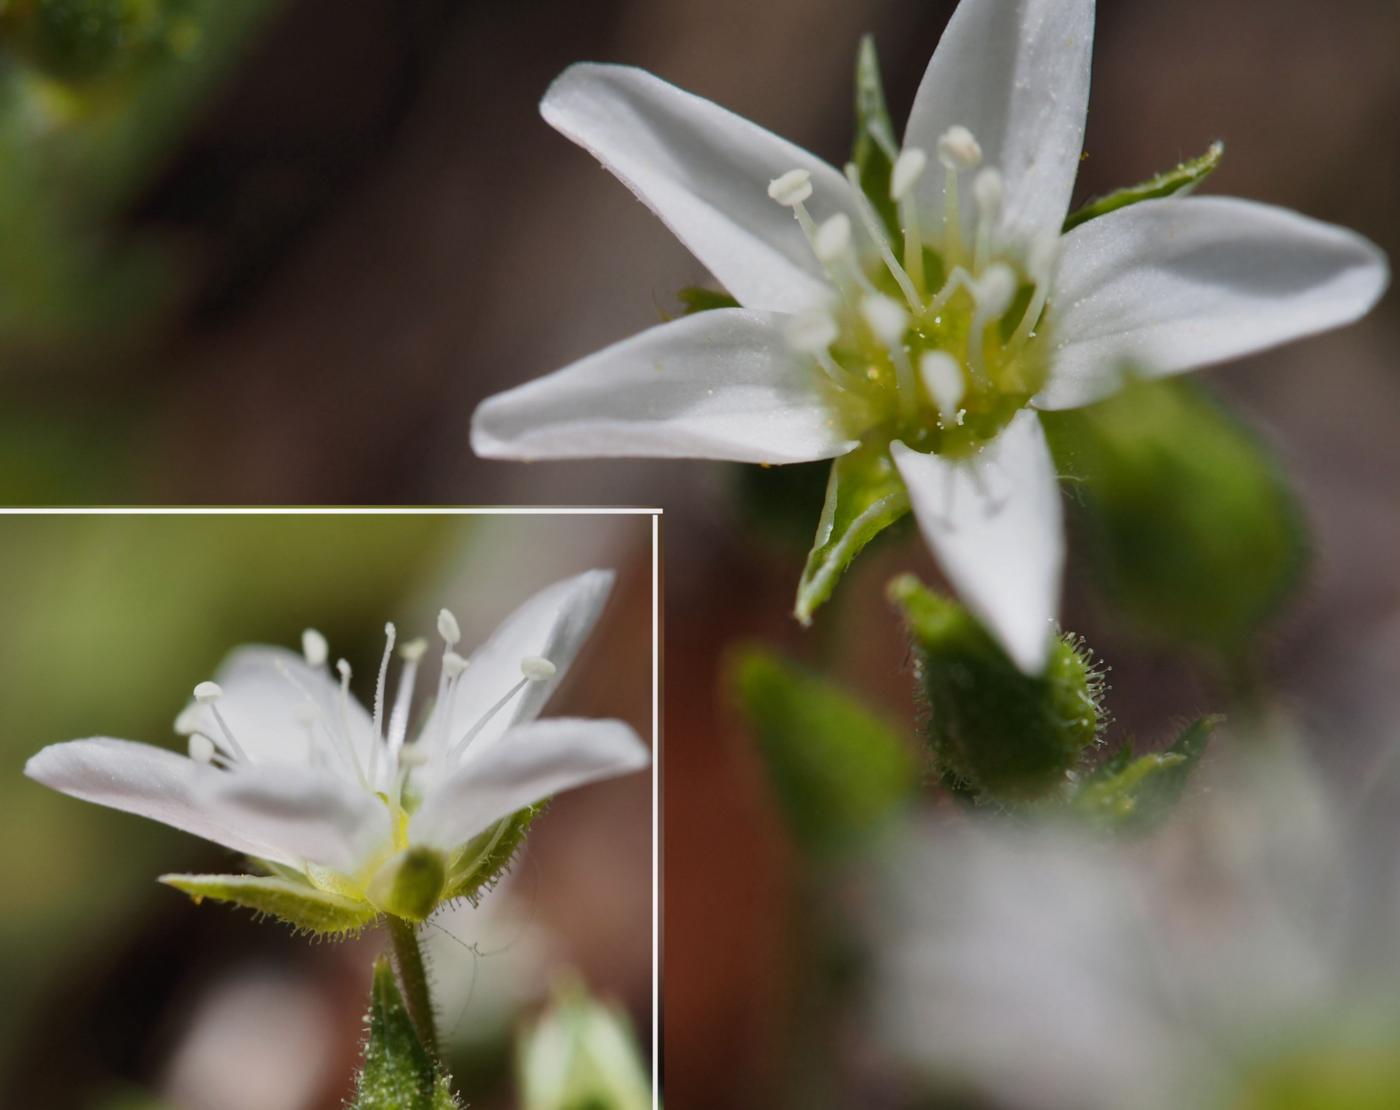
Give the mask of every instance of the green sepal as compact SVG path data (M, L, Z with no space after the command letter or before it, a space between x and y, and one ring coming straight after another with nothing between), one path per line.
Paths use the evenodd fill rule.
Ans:
M733 657L728 670L728 683L749 723L774 793L799 846L821 855L861 843L912 796L919 781L918 760L906 740L858 700L832 682L759 648L750 648Z
M366 1019L368 1030L361 1071L357 1078L356 1091L350 1110L460 1110L461 1104L452 1093L450 1077L438 1066L421 1042L403 1001L388 960L380 957L374 967L370 1007Z
M1261 630L1296 590L1306 567L1309 550L1302 509L1276 462L1261 440L1198 384L1184 379L1132 380L1111 398L1082 409L1041 414L1049 444L1083 529L1083 544L1094 582L1119 614L1148 639L1198 650L1233 666L1242 662Z
M1204 153L1137 185L1120 189L1103 197L1093 199L1067 217L1063 226L1064 232L1105 214L1146 200L1188 194L1218 167L1223 157L1224 144L1216 140Z
M280 920L300 930L322 936L341 937L360 931L378 916L378 911L367 902L357 901L278 876L167 874L159 877L160 882L186 893L198 904L207 898L240 906Z
M832 464L825 501L813 543L798 588L794 612L801 624L810 624L814 610L830 598L835 586L854 558L876 535L905 516L910 508L907 493L885 445L871 444L837 458Z
M378 869L369 883L368 898L382 911L412 922L420 922L426 919L441 901L447 881L446 861L440 852L425 846L413 846L397 854Z
M857 169L862 188L891 234L897 241L900 231L895 206L890 194L890 178L900 147L888 112L879 62L873 35L867 34L862 37L858 50L855 74L855 139L853 144L852 161Z
M1190 724L1166 751L1133 757L1131 744L1125 744L1113 758L1083 781L1075 791L1070 802L1073 811L1092 825L1124 833L1145 833L1160 824L1175 808L1207 747L1211 733L1221 717L1203 717Z
M493 887L509 868L532 823L546 809L546 803L542 802L521 809L497 822L468 842L458 853L448 874L446 888L441 900L448 901L464 897L474 904Z
M1036 677L1024 674L974 618L956 602L930 591L912 576L902 576L890 584L889 596L903 614L911 637L919 695L926 708L925 735L941 776L959 793L982 800L1016 803L1047 800L1061 795L1075 764L1096 741L1100 730L1103 683L1084 647L1064 636L1055 639L1045 671Z
M740 307L739 302L730 294L722 290L717 290L701 286L687 286L678 291L676 295L682 306L681 315L686 316L719 309Z
M746 538L768 543L782 549L787 557L802 557L812 545L813 521L820 517L832 466L831 461L821 461L767 466L735 463L728 466L729 478L728 483L740 527Z

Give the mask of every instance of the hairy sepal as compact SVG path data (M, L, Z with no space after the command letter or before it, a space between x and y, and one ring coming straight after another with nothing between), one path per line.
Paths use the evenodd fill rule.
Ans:
M378 916L378 911L367 902L357 901L279 876L168 874L158 880L187 894L198 904L206 899L237 905L277 919L299 930L320 936L338 939L360 931Z

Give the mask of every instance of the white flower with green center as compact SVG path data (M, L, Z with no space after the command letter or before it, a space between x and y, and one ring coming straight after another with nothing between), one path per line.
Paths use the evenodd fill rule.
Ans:
M611 572L591 571L548 587L521 606L468 658L458 653L459 625L447 609L437 619L443 646L436 695L416 730L410 730L415 680L429 644L415 639L398 650L402 666L392 704L386 694L396 635L391 623L369 712L349 693L350 667L344 659L330 667L327 641L315 630L305 632L302 655L275 647L251 646L234 651L213 681L200 683L175 725L188 739L188 756L149 745L102 737L50 745L28 761L27 775L69 795L161 821L252 857L266 867L267 875L163 877L190 894L243 904L318 932L339 933L362 927L383 912L412 922L424 919L441 901L473 896L505 869L538 805L561 790L641 769L650 754L631 727L617 720L537 718L589 633L611 589Z
M1241 200L1183 197L1218 161L1219 152L1067 217L1084 135L1094 0L964 0L947 27L916 95L901 148L892 137L870 51L857 78L861 131L856 161L842 171L750 122L636 69L584 63L564 72L540 106L547 121L594 155L660 216L742 306L705 311L651 329L544 378L486 400L474 415L473 446L480 455L532 459L602 456L696 457L775 464L835 459L828 500L798 598L797 615L806 621L862 544L911 507L950 582L1023 670L1039 672L1049 651L1064 554L1057 478L1035 410L1085 406L1115 391L1127 370L1151 376L1179 373L1353 321L1373 306L1388 280L1385 257L1364 238L1287 211Z

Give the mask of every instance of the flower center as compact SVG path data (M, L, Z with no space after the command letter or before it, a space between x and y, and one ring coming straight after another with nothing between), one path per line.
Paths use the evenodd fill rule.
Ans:
M923 229L914 189L929 165L925 152L907 147L895 161L890 177L890 197L898 214L898 244L863 190L854 164L844 170L864 238L875 250L860 253L850 218L840 212L817 225L805 207L814 190L806 170L795 169L770 182L769 197L792 211L834 289L833 299L792 318L787 342L821 369L835 402L856 435L878 433L919 450L963 457L997 434L1045 383L1047 345L1039 334L1051 286L1058 236L1047 237L1019 255L997 242L1005 189L999 171L982 165L981 147L968 129L954 126L938 142L938 159L945 173L944 208L937 228ZM976 216L971 243L963 236L960 179L975 172L970 185Z

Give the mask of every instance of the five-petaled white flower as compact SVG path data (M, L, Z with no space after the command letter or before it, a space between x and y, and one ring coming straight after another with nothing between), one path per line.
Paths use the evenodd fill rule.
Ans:
M548 122L595 155L658 215L743 306L694 314L646 331L544 378L486 400L474 416L472 444L480 455L529 459L629 455L787 463L839 458L864 443L889 452L925 536L955 589L1024 670L1037 673L1047 656L1064 556L1056 474L1035 412L1086 405L1116 390L1126 370L1164 376L1235 357L1354 320L1374 305L1388 279L1384 255L1359 235L1284 210L1235 199L1168 197L1119 208L1063 233L1084 137L1094 0L964 0L950 21L916 95L901 150L890 149L890 196L867 197L854 166L843 172L752 123L637 69L587 63L569 68L546 93L540 109ZM897 212L896 228L878 216L877 205Z
M402 669L391 709L385 692L396 633L391 623L370 713L349 693L350 667L342 658L331 671L326 639L313 629L304 634L302 655L277 647L249 646L233 651L213 682L201 683L175 725L188 739L188 756L144 744L102 737L52 744L27 761L27 775L66 794L159 820L265 862L281 877L305 882L308 895L324 895L337 906L368 905L389 913L400 862L411 852L436 861L431 889L401 916L419 917L461 885L474 863L466 846L523 809L565 789L646 766L650 754L631 727L620 721L564 718L536 720L586 638L611 589L611 572L591 571L546 588L518 608L469 658L458 655L459 625L449 610L439 614L438 629L444 644L436 698L414 735L409 728L416 672L429 645L422 639L401 646Z

